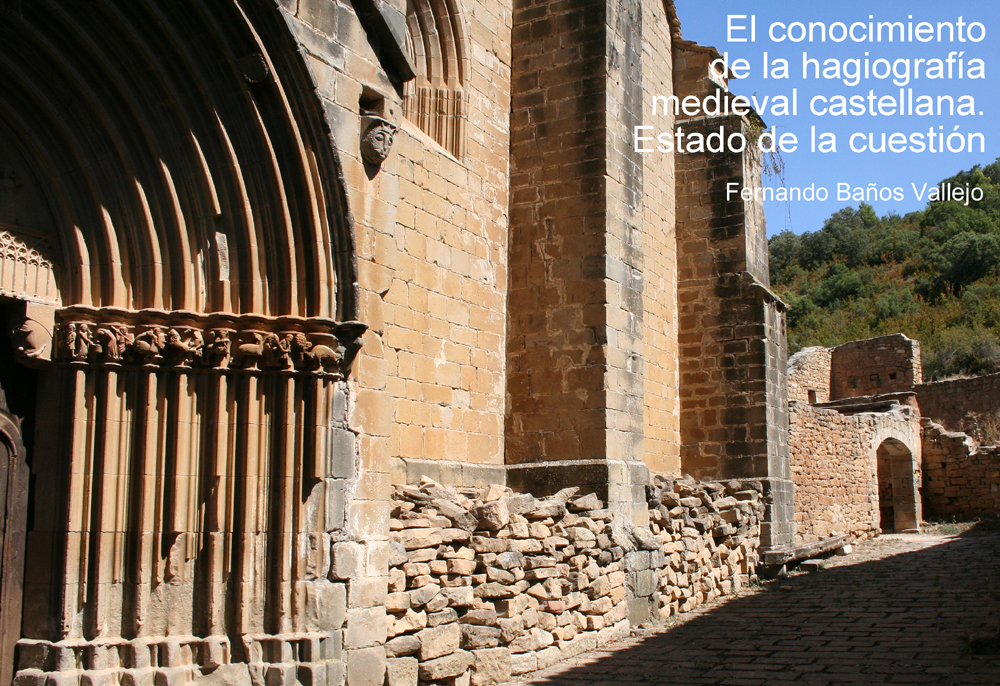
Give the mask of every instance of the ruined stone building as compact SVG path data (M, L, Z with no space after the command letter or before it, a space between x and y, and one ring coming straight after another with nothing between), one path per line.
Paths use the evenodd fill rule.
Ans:
M900 334L847 343L833 348L805 348L790 358L788 365L789 430L797 545L824 542L828 549L839 541L864 539L884 531L915 531L924 517L960 516L969 517L1000 512L1000 452L995 431L986 431L986 424L1000 420L1000 374L923 383L919 342Z
M761 171L754 155L636 153L633 128L745 131L751 123L737 116L680 120L651 108L653 95L702 95L725 85L714 50L685 41L670 0L113 0L95 3L48 0L0 3L0 300L11 337L0 352L2 461L0 682L28 686L175 686L191 681L292 686L491 683L609 640L643 617L670 615L739 587L753 576L758 553L793 544L792 472L788 454L784 305L769 292L763 211L751 202L726 200L727 182L750 183Z

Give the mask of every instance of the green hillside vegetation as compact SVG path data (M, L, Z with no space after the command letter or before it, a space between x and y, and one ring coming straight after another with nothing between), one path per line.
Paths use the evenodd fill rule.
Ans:
M983 187L984 199L967 205L953 201L933 202L921 211L899 216L894 214L878 217L870 205L841 209L826 220L821 230L796 235L786 230L769 240L771 287L789 306L789 353L813 345L832 346L853 340L901 332L922 342L924 379L941 379L959 375L976 375L1000 371L1000 158L992 164L962 172L941 182Z

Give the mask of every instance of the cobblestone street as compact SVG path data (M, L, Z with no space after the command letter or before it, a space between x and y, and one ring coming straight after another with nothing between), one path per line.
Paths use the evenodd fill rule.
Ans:
M968 636L996 634L1000 584L1000 534L984 536L892 535L856 547L853 555L829 560L822 570L764 584L739 597L712 604L682 617L669 626L606 647L533 674L524 683L538 685L606 686L634 683L691 685L774 686L785 684L1000 684L1000 654L978 654L970 648Z

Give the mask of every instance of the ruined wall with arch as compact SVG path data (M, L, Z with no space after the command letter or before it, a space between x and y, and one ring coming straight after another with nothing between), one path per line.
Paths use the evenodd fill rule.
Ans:
M922 420L924 465L925 469L923 492L928 516L973 518L1000 512L1000 445L981 446L966 433L953 432L926 417Z
M789 439L795 495L796 542L805 543L843 534L861 540L885 531L917 529L921 518L920 489L922 482L920 415L912 388L913 378L919 378L919 343L900 335L852 342L835 348L812 347L801 350L789 359Z
M799 401L791 401L790 406L790 423L789 436L795 497L796 543L806 543L844 534L855 540L864 540L884 531L917 528L911 520L919 521L920 507L917 489L921 482L921 442L919 416L914 408L898 404L888 412L864 412L845 414L836 409L819 407ZM880 509L886 510L886 497L893 497L901 515L888 525L880 520ZM889 474L880 474L879 457L888 461ZM906 516L906 506L915 508L913 516Z

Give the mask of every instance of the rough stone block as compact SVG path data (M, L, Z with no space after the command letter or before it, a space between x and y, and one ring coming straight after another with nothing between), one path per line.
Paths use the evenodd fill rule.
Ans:
M502 633L500 629L495 627L466 624L462 625L462 647L468 650L484 648L491 648L499 645Z
M306 583L306 625L312 630L325 631L341 629L346 618L347 606L347 595L345 585L341 583L334 583L324 580L317 580Z
M448 624L424 629L417 633L417 637L420 641L420 660L423 662L455 652L459 649L462 637L462 628L457 624Z
M420 647L420 640L414 635L407 635L405 636L399 636L387 642L385 648L387 657L399 657L413 655L419 651Z
M419 607L425 605L433 599L442 589L436 584L431 583L419 588L409 591L411 607Z
M248 667L245 663L238 663L236 664L228 664L222 665L208 673L199 677L194 680L194 684L198 686L251 686L252 682L250 673Z
M386 639L386 616L384 607L349 609L346 614L347 618L346 627L344 631L344 648L350 651L384 644Z
M386 660L386 679L385 686L417 686L418 676L418 659L410 657L400 657Z
M357 576L364 568L364 558L365 552L363 544L350 541L343 541L332 544L331 575L338 579L345 580Z
M296 669L294 664L271 664L266 668L265 675L265 686L296 686Z
M512 675L519 675L538 670L538 661L535 653L522 653L520 654L512 654L511 659L511 671Z
M347 684L351 686L384 686L386 667L386 661L384 648L379 646L368 648L346 651L345 656Z
M538 665L538 669L545 669L559 662L563 657L560 648L556 646L550 646L550 647L537 651Z
M469 669L474 659L472 654L466 651L460 651L421 663L419 669L419 679L427 681L438 680L443 678L459 676Z
M151 668L127 670L121 674L121 686L155 686L155 671ZM47 683L51 686L55 686L55 682L59 681L56 679L52 679ZM263 679L258 679L257 684L261 683ZM72 684L76 683L74 678Z
M348 580L348 605L353 608L370 607L384 605L388 586L388 576L370 576L366 578L353 578Z
M472 686L491 686L509 681L512 675L512 663L510 650L503 648L490 648L472 651L475 660L472 666L471 681Z

